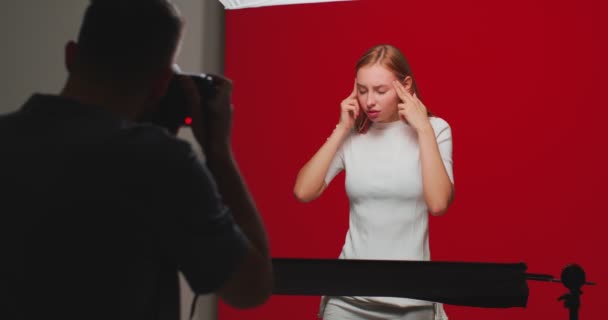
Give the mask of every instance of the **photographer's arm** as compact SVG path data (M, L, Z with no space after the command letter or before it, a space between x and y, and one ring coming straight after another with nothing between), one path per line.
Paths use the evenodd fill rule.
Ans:
M218 295L229 304L238 308L245 308L255 306L263 303L272 295L273 283L272 267L267 236L262 220L246 185L239 171L231 150L230 137L232 118L231 94L232 88L230 80L216 76L217 86L214 97L206 102L205 116L203 117L201 110L202 103L193 83L184 78L182 83L189 95L192 108L192 128L194 135L201 146L205 155L207 166L214 178L223 201L230 209L236 223L248 239L247 248L245 255L230 278L220 288Z
M231 209L235 221L249 240L247 253L233 275L223 287L217 292L228 304L237 307L248 307L261 304L267 300L272 291L272 269L267 236L262 221L249 192L240 174L236 163L230 150L224 150L206 154L208 166L215 179L220 193L226 205Z

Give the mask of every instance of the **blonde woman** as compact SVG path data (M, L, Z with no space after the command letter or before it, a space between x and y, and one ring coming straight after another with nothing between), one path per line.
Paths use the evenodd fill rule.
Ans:
M316 153L298 172L293 194L302 202L309 202L320 196L338 173L343 170L346 174L345 185L350 204L349 227L340 259L415 260L421 261L430 260L428 233L428 215L440 216L446 212L454 197L451 129L446 121L433 115L422 102L412 72L406 59L399 49L390 45L379 45L368 50L355 65L356 76L353 91L342 103L339 121L334 131ZM389 297L323 297L319 316L326 320L347 319L386 319L419 320L446 319L441 305L419 300Z

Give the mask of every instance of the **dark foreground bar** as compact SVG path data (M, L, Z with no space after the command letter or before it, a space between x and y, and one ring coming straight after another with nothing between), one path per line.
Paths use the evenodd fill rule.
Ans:
M529 291L525 273L527 266L523 263L511 264L493 263L440 262L368 260L310 259L281 258L273 258L275 278L274 294L281 295L370 296L379 296L402 297L431 301L454 305L492 308L526 307Z

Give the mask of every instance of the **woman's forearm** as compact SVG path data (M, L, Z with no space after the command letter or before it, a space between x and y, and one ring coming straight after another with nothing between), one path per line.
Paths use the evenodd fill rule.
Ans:
M308 202L313 200L321 194L325 186L325 177L329 169L331 163L338 149L344 140L348 135L350 130L341 125L338 125L324 144L306 164L302 167L297 176L294 188L294 194L299 201Z
M434 131L430 123L429 126L418 130L418 138L420 149L420 155L423 185L423 190L424 198L431 214L437 216L445 213L453 198L454 191L452 182L450 180L447 172L442 160Z

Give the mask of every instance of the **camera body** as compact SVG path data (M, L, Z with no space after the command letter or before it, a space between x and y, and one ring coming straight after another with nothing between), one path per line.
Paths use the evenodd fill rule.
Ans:
M216 90L217 81L215 77L209 74L193 74L175 73L169 83L166 94L162 97L157 106L147 111L139 118L138 122L154 124L163 127L173 134L176 134L180 127L190 125L192 119L191 110L186 93L182 87L179 77L185 76L190 78L198 90L200 97L201 104L200 106L203 117L208 106L208 102L213 97Z

